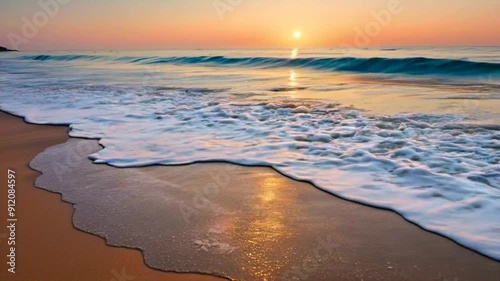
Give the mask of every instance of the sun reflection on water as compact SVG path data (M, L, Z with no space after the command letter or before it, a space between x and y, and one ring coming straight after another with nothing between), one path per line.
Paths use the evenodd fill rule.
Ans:
M293 88L298 86L297 77L297 75L295 71L293 70L291 70L290 73L288 85L289 87Z

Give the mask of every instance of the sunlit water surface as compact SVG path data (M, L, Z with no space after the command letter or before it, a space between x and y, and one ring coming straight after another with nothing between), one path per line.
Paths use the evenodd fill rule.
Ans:
M219 160L242 164L271 166L290 177L310 181L320 188L342 197L375 206L392 209L424 228L437 232L493 258L500 258L500 48L413 48L409 49L253 50L185 50L12 53L0 55L0 109L26 117L29 122L47 124L70 124L70 136L98 138L105 148L90 156L95 162L124 167L158 164L166 165Z

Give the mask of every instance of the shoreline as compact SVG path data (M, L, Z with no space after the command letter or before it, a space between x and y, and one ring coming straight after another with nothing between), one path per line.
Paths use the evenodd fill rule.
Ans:
M424 227L408 219L394 209L387 207L368 204L361 201L357 201L344 197L340 195L331 193L326 190L307 180L292 177L271 166L263 165L250 165L228 161L222 160L196 161L187 163L166 165L160 164L150 164L124 167L116 166L106 163L100 163L95 165L102 165L118 169L138 169L152 167L183 167L195 165L218 164L226 164L246 168L267 168L284 177L291 180L309 185L329 196L333 196L334 198L377 210L389 212L395 214L408 223L418 228L423 231L439 236L452 242L460 247L475 253L487 259L500 263L500 261L477 250L462 244L456 240L441 233ZM69 124L39 124L26 122L23 116L14 114L6 111L0 110L0 115L5 114L16 118L20 118L26 124L41 126L66 127L69 134ZM68 135L68 139L93 140L99 142L101 138L72 137ZM105 147L101 144L98 144L102 150ZM73 205L72 203L62 200L65 203ZM31 166L30 169L34 169Z
M370 214L375 212L376 216L380 216L385 219L389 219L388 224L394 223L399 226L395 228L397 233L397 231L402 231L403 238L408 235L410 236L424 237L428 239L437 245L442 249L443 247L448 251L459 253L467 253L465 258L461 257L464 265L468 265L465 269L469 274L472 273L477 274L481 275L485 278L492 278L494 276L488 275L478 268L470 265L471 261L475 264L484 265L487 267L493 266L492 268L492 272L500 272L500 266L498 263L494 264L495 262L493 259L483 256L476 252L472 250L466 248L458 244L452 240L441 235L440 234L436 235L422 228L417 225L407 221L398 214L392 211L387 210L382 208L376 208L368 206L347 200L331 194L316 187L312 187L315 189L315 197L322 199L317 199L324 203L329 203L324 200L331 200L343 206L347 206L351 207L355 209L363 209ZM48 125L33 125L26 123L19 119L20 117L5 113L0 113L0 119L3 124L6 118L12 119L8 121L5 121L13 126L26 127L19 124L22 123L26 124L29 128L25 129L27 131L31 130L33 127L38 127L39 131L37 138L41 134L45 134L45 131L49 130L58 131L56 140L51 139L51 143L42 149L42 150L50 146L63 142L69 138L66 133L67 133L67 126L61 125L52 126ZM184 274L164 273L164 272L151 269L144 264L144 258L141 253L141 260L142 266L154 272L150 274L159 274L163 275L161 280L219 280L217 279L212 279L210 275L196 274ZM312 185L307 182L294 180L289 178L285 176L273 169L274 177L280 177L287 178L287 182L296 182L289 184L295 187L298 186L306 186L311 189ZM426 280L421 278L439 278L436 276L431 276L428 272L424 273L420 272L416 277L412 276L407 280ZM196 167L203 166L201 167L211 166L207 163L196 164L182 165L183 166L191 171ZM269 169L271 168L255 167L250 167L246 166L241 168L250 174L252 170L261 169ZM373 224L365 227L362 223L357 222L357 227L364 227L366 232L370 232L373 228ZM71 224L71 228L75 231L82 234L96 238L102 241L100 237L98 238L93 235L86 235L88 233L81 232L74 228L72 221L74 220L70 219ZM368 243L362 240L368 237L364 237L359 241L354 241L357 243L373 244L377 240L371 239ZM104 248L115 249L122 252L128 251L128 249L119 247L117 248L114 246L110 247L106 247L106 244ZM171 170L170 166L157 166L153 169ZM413 257L412 262L421 262L420 259L424 256L417 256ZM73 203L65 201L58 194L59 198L56 199L69 204ZM438 260L438 261L447 264L453 260ZM350 280L354 275L345 275L346 280ZM74 278L72 275L71 278L62 279L60 280L81 280ZM37 172L31 171L31 174L37 174L29 179L36 178L38 174ZM463 266L457 267L451 269L458 270L464 270ZM42 276L48 280L59 280L56 278L51 278ZM400 249L398 255L405 254L403 249ZM446 278L454 278L450 274L446 274ZM101 259L105 259L95 256L92 260ZM370 253L370 249L368 247L367 252L368 256L369 255L374 253ZM71 218L73 217L73 210L65 210L71 212ZM426 249L431 249L434 247L426 245ZM68 253L69 259L74 255L78 255L78 253L72 255ZM111 169L118 169L107 165L103 165L108 167ZM350 215L344 211L339 211L345 215ZM196 279L181 279L181 277L191 278L191 277ZM391 280L398 280L396 275L392 277L396 279L388 279ZM141 275L141 280L150 280L145 278ZM143 168L126 168L129 169L145 169ZM372 245L376 247L384 246L385 245ZM114 275L110 275L108 279L112 279ZM33 190L44 192L37 188ZM460 276L454 276L459 278L459 280L463 280ZM408 247L415 247L415 245L408 245ZM392 270L385 268L388 266L384 266L384 270ZM447 256L451 257L456 256L453 254ZM46 280L44 279L40 279L38 275L37 280ZM2 163L2 166L9 164L7 163ZM0 144L4 147L4 141ZM2 123L2 130L4 130L4 126ZM58 205L62 205L69 206L64 204L55 204ZM11 279L14 280L24 280L22 279ZM31 158L35 157L37 153L31 157ZM129 251L136 253L139 251ZM64 132L65 136L60 135ZM14 121L14 119L18 119L19 121ZM56 129L47 129L52 127ZM53 208L59 206L50 206ZM384 235L379 236L384 238ZM347 268L346 272L350 271ZM19 195L21 201L23 200ZM188 275L195 275L193 276L186 276ZM440 280L438 279L431 279L434 280ZM31 184L33 186L33 180ZM324 199L326 198L332 198L330 199ZM385 250L391 250L390 248ZM175 278L173 279L167 279L169 278ZM82 281L87 279L81 279ZM28 162L31 160L29 158ZM150 279L152 280L157 280L155 279ZM383 272L378 274L385 273ZM338 206L335 208L339 208ZM26 191L29 192L30 190ZM169 275L174 274L171 276Z
M16 171L17 214L18 220L16 230L16 274L7 272L7 247L5 230L0 231L0 250L2 267L0 273L0 280L23 281L27 280L48 281L55 281L120 280L176 280L194 281L217 280L226 280L203 274L164 272L150 268L144 263L143 254L139 250L107 246L103 238L83 232L73 227L72 222L74 207L63 200L60 194L48 192L34 186L34 181L41 174L27 165L36 155L49 147L63 142L69 139L67 126L59 125L40 125L25 123L22 118L2 111L0 115L0 130L2 134L0 145L4 158L0 165L2 169L2 182L7 182L5 171L9 168ZM7 188L1 188L1 201L7 200ZM0 219L4 225L7 213L3 210L0 214Z

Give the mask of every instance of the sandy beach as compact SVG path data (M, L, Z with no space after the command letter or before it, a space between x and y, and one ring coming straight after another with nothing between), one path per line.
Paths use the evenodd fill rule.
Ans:
M73 228L72 221L73 207L61 201L61 196L34 187L33 183L39 174L28 167L29 161L44 149L67 140L67 126L44 126L27 124L20 118L0 113L0 128L1 134L0 149L3 159L0 164L2 168L2 182L6 183L6 169L15 170L17 177L17 224L16 237L17 243L16 274L7 273L6 263L7 247L5 225L0 233L1 265L0 280L23 281L31 280L38 281L79 281L98 280L107 281L130 280L219 280L208 276L193 274L180 274L166 273L148 268L144 263L141 253L136 250L108 247L102 238L84 233ZM2 206L6 206L7 190L4 185L1 189ZM0 218L4 225L6 222L6 210L2 210Z
M208 212L197 216L190 224L191 229L206 224L213 226L237 217L235 225L247 226L227 229L227 236L237 243L238 251L255 254L257 259L240 260L228 266L241 270L246 278L258 280L281 280L287 276L291 279L330 280L500 280L500 264L462 247L447 239L425 231L403 219L397 214L342 200L323 192L308 184L289 179L268 168L256 167L235 168L228 164L217 163L172 167L157 167L119 169L82 160L81 166L67 174L73 177L90 173L97 176L80 178L81 185L98 184L99 172L108 177L128 179L123 173L136 173L159 182L170 179L185 190L194 190L204 185L214 173L223 170L232 178L239 179L236 184L222 190L214 202L219 206L247 211L225 217ZM61 201L61 195L33 187L33 183L39 174L28 167L28 162L45 149L67 141L67 127L32 125L24 123L21 119L2 113L0 118L2 135L0 146L4 156L1 169L15 169L17 178L17 216L19 220L16 232L17 245L16 274L7 274L5 267L0 274L2 280L116 280L122 272L132 280L217 280L207 275L166 273L146 267L141 251L107 246L102 238L75 229L72 222L73 206ZM335 246L312 270L304 260L317 245L319 236ZM183 230L174 216L168 216L157 226L175 224L168 231ZM193 251L202 256L211 254L199 249L183 248L179 239L180 249L173 249L172 253ZM2 233L2 264L6 264L6 234ZM190 193L171 193L171 200L184 200ZM280 265L294 269L284 273L279 271ZM192 262L181 261L188 268L196 267ZM280 233L274 240L265 235ZM217 271L226 272L222 263ZM2 198L6 198L6 189L2 189ZM85 216L78 221L87 222ZM5 211L0 220L5 221ZM116 187L124 182L116 181ZM102 180L103 185L112 184ZM260 247L249 244L260 243Z

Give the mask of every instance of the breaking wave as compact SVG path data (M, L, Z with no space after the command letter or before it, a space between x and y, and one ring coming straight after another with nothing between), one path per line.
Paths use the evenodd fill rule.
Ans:
M29 59L41 61L66 61L81 60L94 61L99 60L112 62L146 64L176 64L189 65L193 64L223 66L233 66L267 68L293 67L325 71L341 71L361 73L377 73L419 75L467 76L490 75L500 75L500 63L486 62L478 62L465 60L429 58L424 57L392 58L375 57L369 58L347 57L328 58L322 57L296 58L262 57L242 57L210 56L148 57L120 56L120 57L100 55L33 55L21 57L25 59Z

